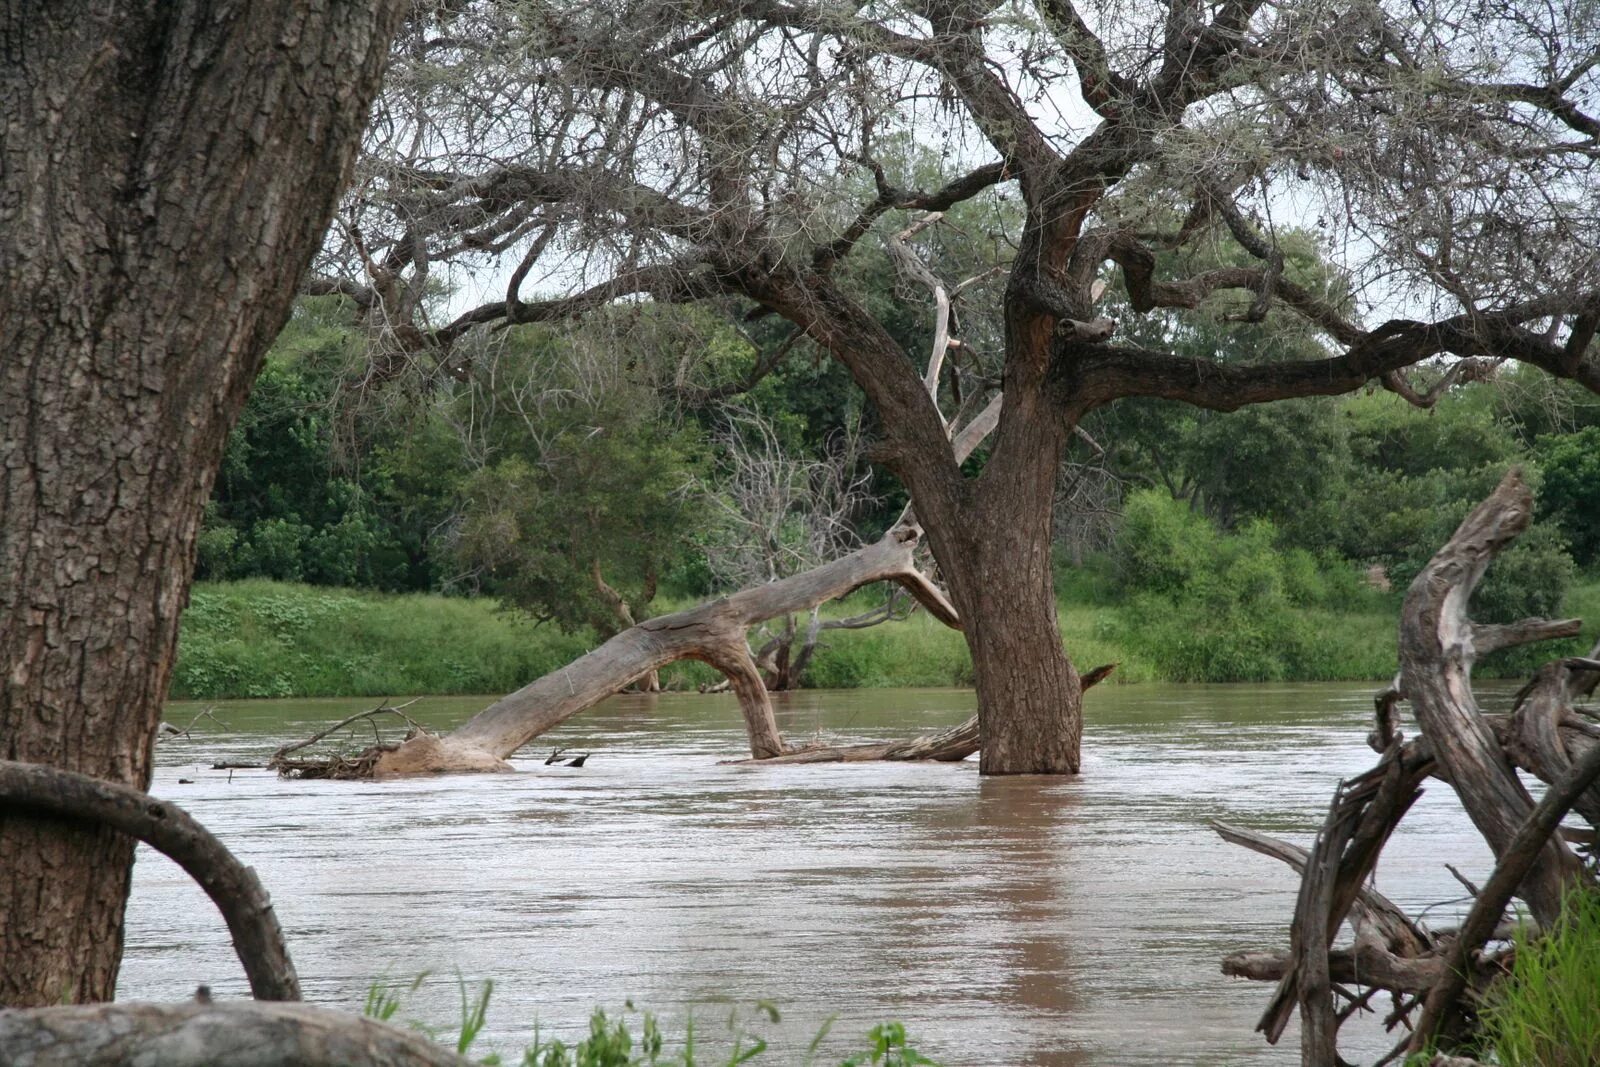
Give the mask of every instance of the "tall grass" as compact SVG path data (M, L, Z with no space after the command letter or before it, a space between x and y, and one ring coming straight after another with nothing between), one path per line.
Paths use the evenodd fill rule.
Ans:
M1519 939L1511 974L1493 987L1480 1018L1487 1044L1495 1049L1497 1061L1505 1067L1594 1067L1600 1063L1600 890L1576 889L1565 901L1561 922L1548 935L1534 939Z

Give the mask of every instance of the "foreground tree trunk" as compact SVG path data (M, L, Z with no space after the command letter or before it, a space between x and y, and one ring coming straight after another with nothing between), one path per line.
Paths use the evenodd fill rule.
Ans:
M0 1061L37 1067L81 1067L86 1064L150 1063L168 1067L211 1067L218 1064L244 1064L259 1067L469 1067L473 1062L422 1034L346 1013L299 1003L238 1002L234 1003L165 1005L142 1003L48 1008L0 1013Z
M332 0L316 6L277 0L245 6L176 1L92 5L49 15L12 1L0 17L0 442L0 758L46 764L144 789L191 574L196 534L226 438L266 349L287 316L298 280L319 242L346 174L402 8L398 0ZM4 807L0 822L0 1006L108 1000L116 988L132 841L114 832Z

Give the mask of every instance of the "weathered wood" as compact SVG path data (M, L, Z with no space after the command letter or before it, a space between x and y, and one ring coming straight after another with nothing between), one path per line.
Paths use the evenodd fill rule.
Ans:
M1299 966L1285 974L1258 1025L1270 1043L1276 1043L1286 1027L1296 1003L1302 1008L1302 1051L1307 1063L1332 1063L1336 1053L1337 1026L1324 973L1331 940L1358 901L1388 837L1421 793L1417 786L1432 766L1431 757L1395 742L1376 767L1342 784L1336 793L1324 825L1305 861L1305 872L1290 933L1290 949ZM1307 985L1302 966L1316 984Z
M1352 909L1352 924L1358 928L1369 925L1382 940L1387 950L1397 956L1410 958L1422 956L1432 948L1434 939L1387 897L1364 883L1359 886L1357 899ZM1259 832L1218 820L1212 820L1211 827L1226 841L1279 860L1298 872L1304 873L1309 853L1305 848Z
M133 1003L0 1010L0 1062L12 1067L119 1067L148 1064L152 1067L359 1067L470 1067L468 1060L414 1032L366 1018L303 1004L255 1002L173 1005Z
M682 658L700 658L730 674L750 731L752 757L767 758L785 751L760 675L736 677L749 659L745 634L750 627L775 617L805 610L877 581L894 581L905 587L931 615L954 627L960 623L944 595L916 569L914 558L921 534L916 526L900 526L871 545L810 571L743 591L691 609L650 619L617 635L592 652L500 699L447 736L420 735L379 756L373 770L377 775L493 769L528 742L596 704L650 671Z
M981 749L979 718L974 715L961 723L942 731L909 740L837 746L821 745L802 747L765 761L775 763L810 763L888 761L917 761L960 762ZM1110 675L1118 665L1114 663L1097 667L1083 676L1081 685L1085 691Z
M870 584L886 580L900 585L933 617L957 630L962 622L947 596L915 566L923 532L909 506L904 516L881 539L839 559L794 576L747 589L691 609L647 620L618 634L587 655L501 699L443 738L422 732L400 744L370 750L357 765L360 775L382 776L509 769L504 760L528 742L596 704L646 674L681 658L699 658L723 671L740 700L754 759L780 758L790 751L782 740L767 693L748 651L747 630L769 619L805 611ZM945 734L886 746L886 754L855 753L853 759L962 759L977 747L955 755L965 740ZM953 436L951 446L958 460L968 457L996 426L1003 400L999 395ZM910 755L926 749L932 755Z
M1351 948L1333 950L1329 955L1329 977L1332 982L1373 986L1401 993L1424 993L1435 985L1444 970L1443 960L1435 955L1407 958L1387 952L1374 941L1359 941ZM1222 974L1257 981L1280 981L1290 972L1295 959L1283 951L1260 952L1236 952L1223 958Z
M1492 559L1530 524L1533 500L1519 469L1512 469L1487 499L1477 506L1413 582L1402 605L1399 646L1402 688L1441 766L1473 822L1498 858L1533 811L1533 802L1479 710L1470 684L1480 631L1467 616L1468 600ZM1554 838L1543 844L1520 892L1541 924L1549 924L1557 918L1565 885L1577 868L1574 856Z
M222 913L256 999L264 1001L293 1001L301 999L298 980L268 895L252 869L241 864L223 844L181 808L126 787L44 765L0 760L0 809L18 809L108 827L144 842L174 861L200 885Z
M1497 927L1508 903L1525 881L1527 873L1540 861L1554 837L1557 826L1578 798L1595 782L1600 780L1600 745L1586 753L1559 783L1552 785L1501 853L1497 866L1475 901L1457 936L1446 972L1428 996L1411 1041L1411 1052L1421 1052L1438 1031L1465 986L1472 956L1486 943ZM1540 920L1546 929L1553 929L1554 921Z
M822 745L799 748L762 762L788 764L882 761L927 761L959 762L980 749L978 718L973 716L954 727L918 738L900 741L837 746Z
M1561 781L1570 771L1574 761L1600 742L1600 729L1574 715L1570 709L1578 693L1593 686L1597 673L1594 658L1568 658L1544 665L1519 693L1503 743L1516 763L1549 785ZM1577 798L1572 808L1594 827L1600 828L1600 785L1590 787Z

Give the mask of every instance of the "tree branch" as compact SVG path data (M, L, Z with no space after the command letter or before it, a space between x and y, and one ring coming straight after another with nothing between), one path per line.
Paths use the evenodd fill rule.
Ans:
M295 1001L301 999L298 979L268 895L252 869L241 864L223 844L181 808L132 789L73 772L38 764L0 760L0 806L21 808L108 827L143 841L175 862L200 885L222 913L256 1000Z

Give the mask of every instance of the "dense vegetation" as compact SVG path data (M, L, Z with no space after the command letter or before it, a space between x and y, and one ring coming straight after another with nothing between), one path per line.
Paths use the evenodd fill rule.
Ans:
M634 305L575 327L536 326L503 331L461 366L422 374L412 365L381 381L344 305L328 299L303 302L274 349L228 450L201 539L196 592L185 626L174 696L200 697L509 690L650 613L807 567L878 534L903 506L904 492L866 459L874 427L846 375L775 329L734 324L707 312ZM1227 681L1382 677L1392 669L1396 593L1509 464L1523 464L1540 488L1540 519L1479 591L1478 615L1495 620L1560 611L1578 576L1600 565L1600 519L1588 488L1600 474L1600 408L1582 392L1531 373L1503 369L1490 380L1451 387L1426 411L1385 392L1282 403L1222 415L1162 401L1124 401L1095 417L1064 467L1057 518L1062 631L1079 662L1121 661L1123 680ZM963 684L972 670L961 640L916 617L909 622L830 637L804 680L816 686ZM1295 352L1311 341L1268 322L1254 334L1214 331L1197 315L1165 342L1240 359L1251 344ZM926 317L879 260L866 260L864 285L912 346ZM704 680L686 665L664 676L670 686ZM444 594L426 599L384 599L371 593ZM929 254L972 257L963 242Z

